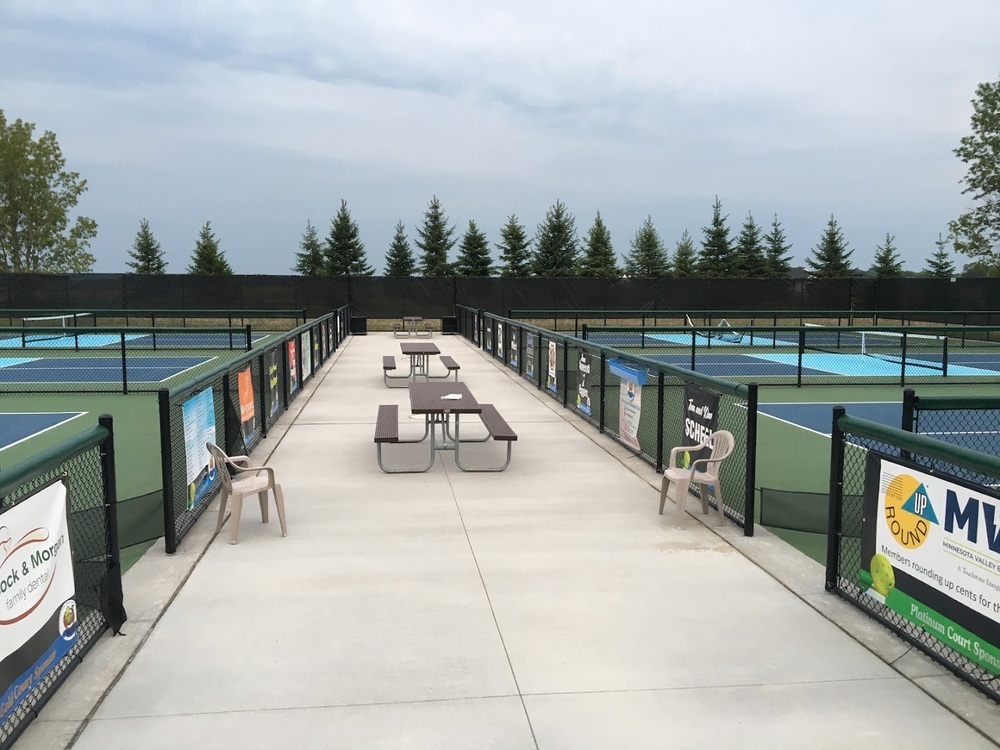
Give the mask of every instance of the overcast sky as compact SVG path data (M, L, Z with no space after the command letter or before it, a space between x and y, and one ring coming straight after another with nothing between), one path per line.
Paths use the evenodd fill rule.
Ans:
M965 168L952 151L968 131L975 86L1000 76L999 0L644 0L478 0L172 0L1 0L0 5L0 106L10 121L20 117L56 134L69 166L89 182L78 210L99 222L95 272L125 272L128 251L144 216L166 252L169 273L185 272L201 225L208 219L236 273L287 274L308 220L325 235L342 198L359 224L369 261L379 272L397 221L404 221L411 244L430 198L438 196L459 237L473 218L494 244L507 215L516 214L531 235L557 198L568 204L582 238L600 210L620 256L648 214L671 250L685 228L699 243L717 194L734 236L749 212L763 225L777 214L791 241L796 264L811 254L832 213L844 231L858 267L867 268L887 232L893 233L908 270L921 270L939 235L965 205L960 183Z

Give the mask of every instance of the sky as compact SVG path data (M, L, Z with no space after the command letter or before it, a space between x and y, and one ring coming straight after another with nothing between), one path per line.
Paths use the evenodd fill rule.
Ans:
M380 273L397 222L403 221L412 246L430 199L438 197L459 238L473 219L494 244L507 217L515 214L531 236L557 199L567 204L582 239L600 211L620 257L648 215L671 252L684 229L699 243L717 195L734 237L748 214L765 226L777 215L792 245L793 264L805 263L833 214L844 233L856 267L867 268L889 232L908 270L920 271L940 235L968 203L960 185L966 169L952 151L969 130L976 85L1000 77L1000 3L995 0L700 0L505 0L171 0L4 0L0 5L0 107L10 121L20 118L55 133L67 162L89 185L76 210L98 221L94 272L123 272L141 219L146 218L165 252L168 273L185 273L201 227L208 220L236 274L289 274L308 221L324 236L343 198L358 224L369 262Z

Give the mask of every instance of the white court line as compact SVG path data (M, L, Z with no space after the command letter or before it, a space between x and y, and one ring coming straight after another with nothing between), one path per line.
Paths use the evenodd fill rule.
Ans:
M80 412L58 423L52 425L7 445L0 447L0 452L32 438L43 433L60 426L88 413L89 412ZM18 414L22 415L35 414L51 414L60 412L5 412L5 414Z
M136 381L139 382L156 382L163 383L186 372L202 366L206 363L219 358L217 357L213 357L206 359L199 363L171 375L159 381Z
M776 421L828 438L831 437L830 433L821 432L794 422L767 413L762 411L758 408L758 415L762 415L770 418Z

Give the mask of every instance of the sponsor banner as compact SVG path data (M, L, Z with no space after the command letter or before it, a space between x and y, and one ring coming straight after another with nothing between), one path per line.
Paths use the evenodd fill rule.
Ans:
M273 348L266 353L265 362L268 391L268 398L269 418L274 418L280 410L281 404L281 397L279 391L280 353L278 348Z
M484 347L486 351L492 353L493 349L492 334L493 320L487 320L483 330L484 342Z
M297 391L299 383L298 373L297 350L296 340L287 341L288 371L287 375L288 381L288 391L289 395L293 394Z
M256 437L258 428L254 394L255 390L253 386L252 370L249 364L244 370L239 372L237 376L238 382L238 393L242 434L245 446L250 446Z
M611 359L608 363L609 371L620 378L619 419L619 440L637 451L641 450L638 435L641 413L641 403L642 387L647 383L647 370L631 367L617 359Z
M479 329L479 318L478 314L474 313L473 316L473 341L478 345L480 344Z
M590 389L591 379L592 357L588 349L584 348L580 352L578 363L578 369L576 405L577 409L588 416L592 414Z
M518 359L519 353L518 348L518 344L520 329L512 327L510 331L509 362L510 367L516 370L518 367Z
M525 344L525 365L524 374L531 379L535 379L535 335L531 333L526 337Z
M31 692L68 653L78 639L78 614L75 596L73 561L67 522L68 486L64 477L39 489L0 514L0 662L0 723L4 722Z
M706 443L718 427L718 417L719 395L687 383L684 390L682 446L695 446ZM696 451L684 451L682 455L684 468L690 467L693 461L710 457L711 452L709 448Z
M1000 675L1000 493L901 459L870 451L867 456L864 525L862 531L862 569L859 573L860 583L866 594L900 615L989 672Z
M210 387L187 399L182 405L186 468L186 478L188 489L186 506L188 510L192 509L201 501L216 479L216 468L206 446L207 441L217 444L214 402L214 390Z
M497 326L497 332L496 337L497 349L496 353L498 358L502 360L504 359L504 324L498 321Z
M301 379L303 383L312 374L313 354L311 331L304 331L301 335L302 358L301 367Z
M557 377L557 365L556 361L557 355L557 346L555 341L547 341L548 349L547 376L546 384L548 389L553 392L558 392Z

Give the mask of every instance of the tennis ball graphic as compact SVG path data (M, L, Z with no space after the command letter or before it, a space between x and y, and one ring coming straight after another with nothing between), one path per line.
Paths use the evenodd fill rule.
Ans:
M895 578L893 569L891 563L887 557L881 554L877 554L872 557L870 564L870 570L874 590L886 597L895 588Z

